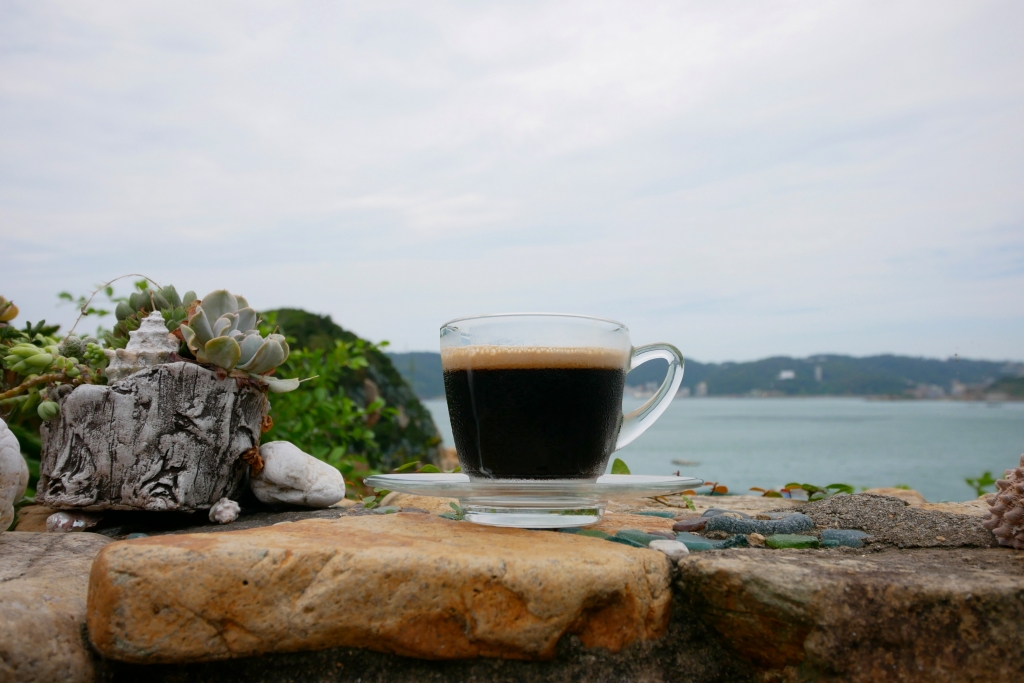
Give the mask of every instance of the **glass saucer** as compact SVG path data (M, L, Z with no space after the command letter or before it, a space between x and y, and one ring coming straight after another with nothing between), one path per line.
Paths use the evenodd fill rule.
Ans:
M372 487L416 495L458 498L466 520L484 525L530 528L556 528L586 526L601 521L608 500L666 495L701 486L702 480L690 477L642 475L604 475L595 480L470 479L467 475L455 473L428 473L424 474L389 474L369 476L364 483Z

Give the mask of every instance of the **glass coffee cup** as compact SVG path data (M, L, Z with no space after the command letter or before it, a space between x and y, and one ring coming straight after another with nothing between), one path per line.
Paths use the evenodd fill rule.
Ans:
M610 320L578 315L532 313L487 315L455 319L441 327L441 354L447 402L460 466L471 480L594 481L604 473L611 454L640 436L665 410L681 384L684 360L675 346L662 343L633 348L626 325ZM668 361L668 372L658 392L640 408L623 415L622 402L626 373L643 363L658 358Z

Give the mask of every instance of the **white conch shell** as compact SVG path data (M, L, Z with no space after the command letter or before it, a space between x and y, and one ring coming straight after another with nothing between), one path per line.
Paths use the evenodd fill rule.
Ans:
M27 487L29 476L28 467L20 451L20 444L5 422L0 418L0 532L7 530L14 516L14 505L23 497Z
M179 347L179 339L168 332L160 311L154 311L142 320L138 329L129 333L129 341L125 349L107 349L103 351L110 363L104 372L109 382L115 382L141 370L168 362L170 354L177 351Z
M986 499L991 507L982 524L993 533L1000 545L1024 550L1024 454L1020 460L1019 467L1005 472L1005 477L996 482L997 492L988 495Z

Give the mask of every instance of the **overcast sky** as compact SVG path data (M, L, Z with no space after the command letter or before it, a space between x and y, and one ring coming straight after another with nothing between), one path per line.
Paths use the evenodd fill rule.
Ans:
M398 350L436 350L438 327L447 319L472 313L535 310L577 312L620 319L631 327L634 344L669 340L696 360L747 360L775 354L881 353L1024 360L1024 3L1018 2L422 2L2 2L0 6L0 293L18 302L24 319L74 320L72 308L56 306L58 290L82 291L125 272L143 272L182 291L228 287L262 309L291 305L330 315L343 326Z

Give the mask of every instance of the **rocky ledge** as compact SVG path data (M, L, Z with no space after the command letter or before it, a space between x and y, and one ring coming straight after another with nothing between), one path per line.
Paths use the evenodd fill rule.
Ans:
M973 503L928 510L923 502L856 494L805 505L733 496L697 500L696 511L646 500L618 506L588 535L481 527L438 516L452 512L446 501L393 497L384 510L338 509L242 517L238 522L114 542L94 534L8 533L0 541L18 544L17 553L0 552L0 667L0 680L217 681L612 681L931 681L1018 680L1024 676L1024 552L991 547ZM749 547L757 533L737 534L749 546L709 551L725 532L704 530L700 521L724 515L733 521L711 525L720 530L757 522L764 531L796 510L810 519L785 522L816 544L834 537L828 530L848 529L863 546L796 550ZM641 545L671 535L679 524L706 536L678 561ZM87 637L84 595L89 564ZM69 562L50 562L60 553L72 553Z

